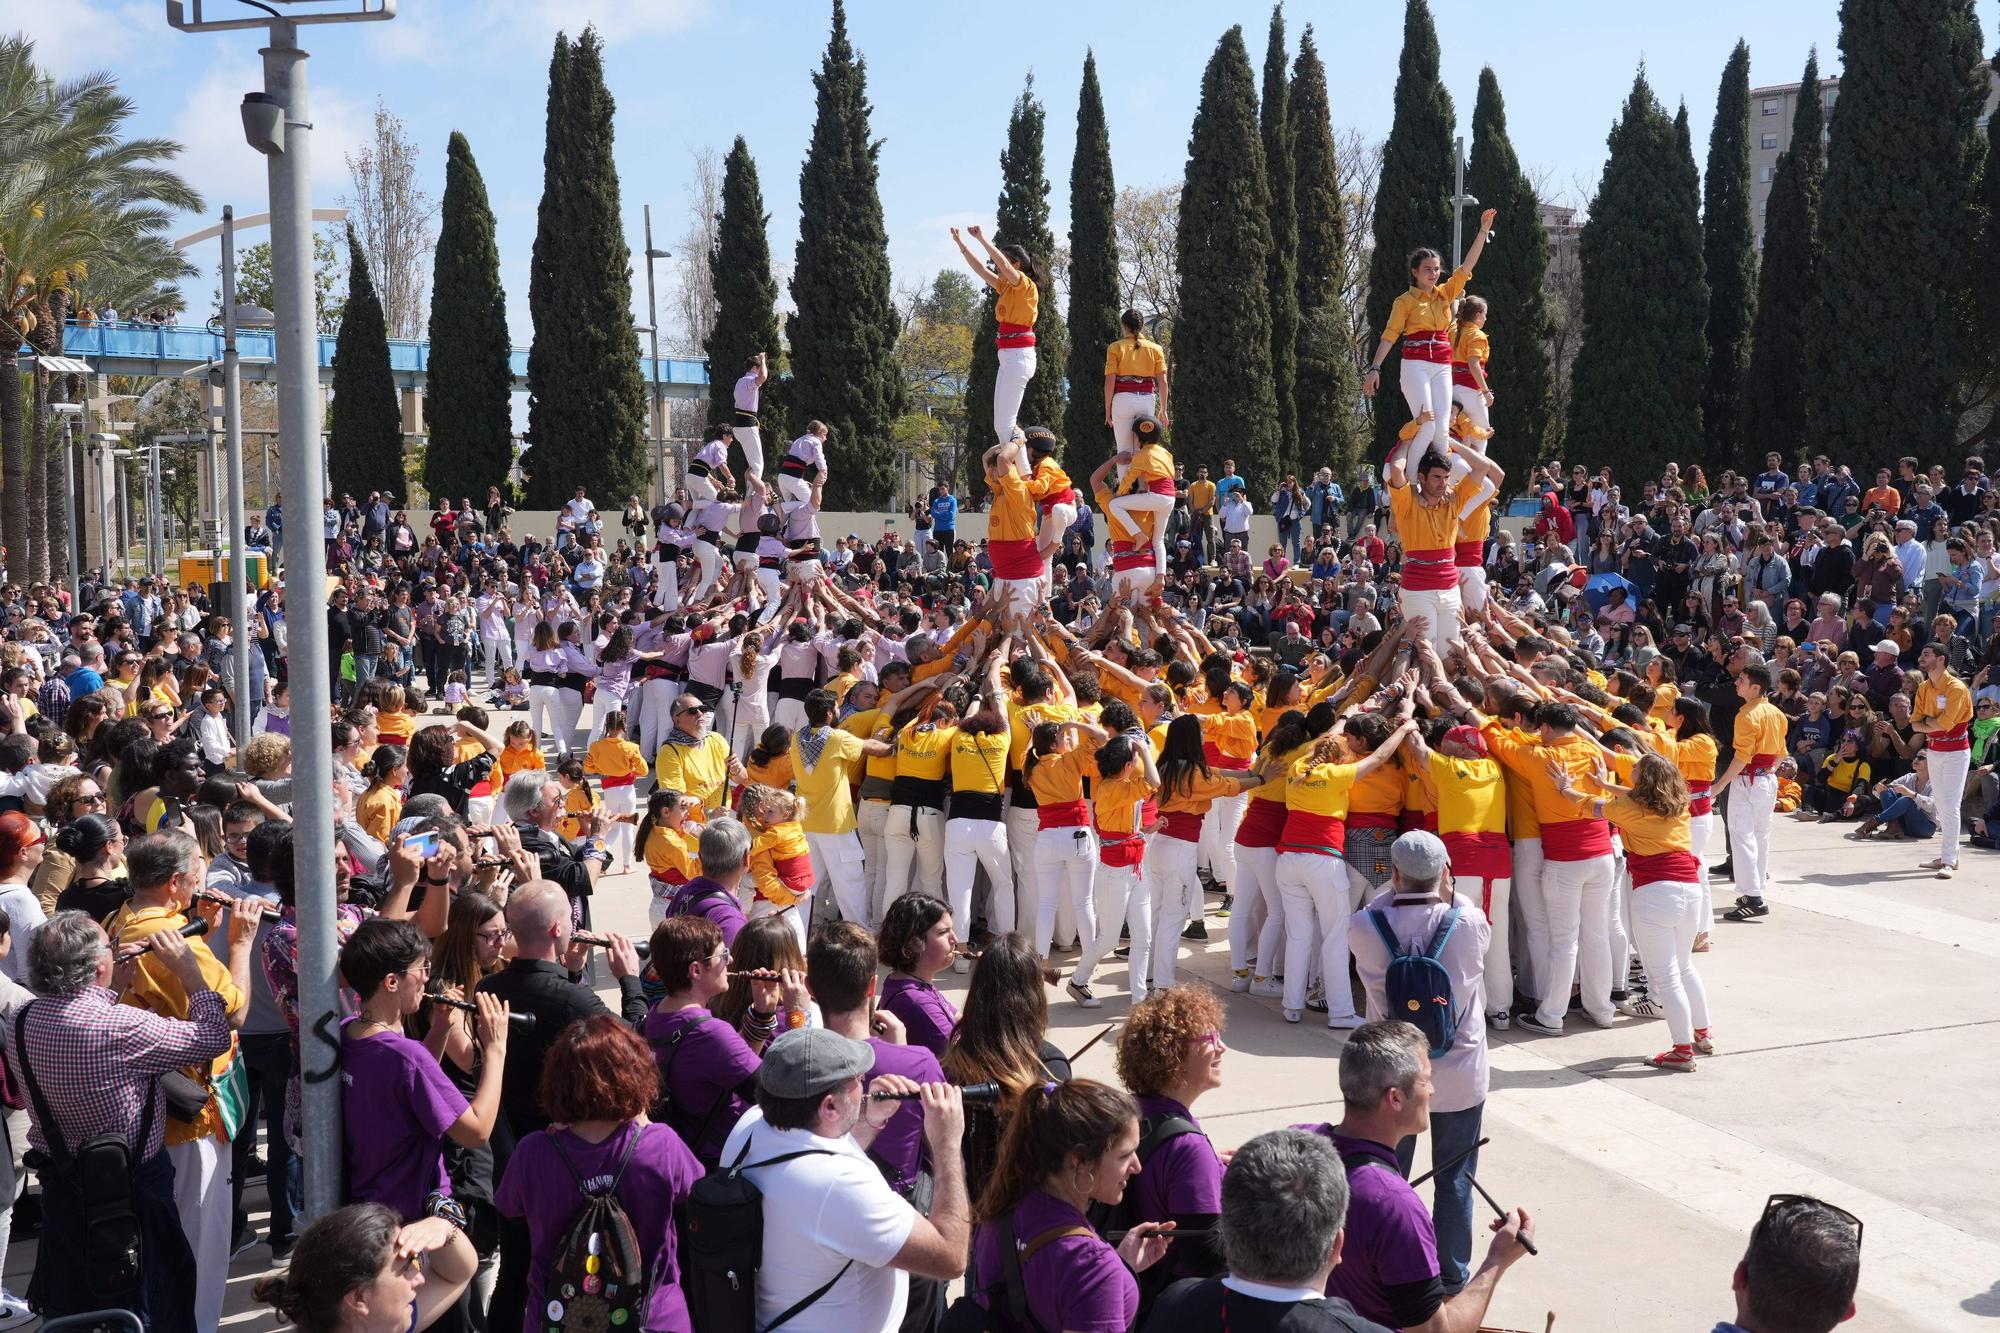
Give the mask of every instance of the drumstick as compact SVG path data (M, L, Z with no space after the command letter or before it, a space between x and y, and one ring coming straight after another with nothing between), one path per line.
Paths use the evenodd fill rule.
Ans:
M1122 1020L1116 1019L1108 1024L1080 1048L1068 1057L1072 1064L1090 1049L1113 1031Z
M1504 1222L1508 1215L1469 1171L1465 1178ZM1518 1234L1516 1239L1530 1255L1538 1255L1538 1248L1527 1234Z

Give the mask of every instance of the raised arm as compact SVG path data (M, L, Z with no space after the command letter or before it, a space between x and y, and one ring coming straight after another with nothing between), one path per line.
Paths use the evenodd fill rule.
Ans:
M1469 274L1474 270L1481 255L1489 233L1497 216L1497 209L1489 208L1481 212L1477 235L1462 261L1462 266Z
M1018 271L985 240L978 225L969 229L971 235L980 242L995 262L994 269L981 261L966 244L959 228L951 227L951 236L971 270L985 283L996 290L1004 290L1016 284L1019 279Z

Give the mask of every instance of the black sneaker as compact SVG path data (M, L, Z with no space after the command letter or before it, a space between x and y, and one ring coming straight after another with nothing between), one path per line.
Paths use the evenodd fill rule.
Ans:
M255 1248L261 1239L255 1231L247 1227L237 1231L232 1241L230 1259L234 1259Z
M1770 909L1763 900L1742 902L1723 913L1723 919L1735 922L1742 922L1768 916Z
M1181 939L1197 941L1207 941L1209 937L1205 923L1201 921L1195 921L1189 923L1181 933Z
M1130 952L1129 946L1121 945L1113 949L1113 956L1122 959L1129 958Z
M270 1242L270 1248L273 1261L282 1262L288 1258L296 1241L296 1236L288 1235L283 1237L273 1237Z
M1723 879L1733 881L1734 877L1733 861L1727 860L1720 865L1712 868L1710 873L1712 879Z

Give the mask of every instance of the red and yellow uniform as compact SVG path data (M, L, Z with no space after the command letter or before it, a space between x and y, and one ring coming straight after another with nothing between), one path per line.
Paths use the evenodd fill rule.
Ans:
M1139 770L1132 776L1096 780L1093 803L1101 863L1114 868L1135 867L1142 863L1146 844L1142 829L1152 813L1148 808L1156 788ZM1073 754L1084 753L1080 746Z
M1495 879L1512 877L1512 856L1506 832L1509 813L1509 784L1498 761L1490 758L1457 758L1433 750L1429 757L1429 774L1437 793L1437 826L1449 853L1453 872L1462 877Z
M1349 763L1311 764L1309 752L1290 767L1285 782L1285 820L1277 844L1278 853L1303 853L1340 858L1345 848L1345 832L1350 796L1356 784L1357 765Z
M1802 799L1802 791L1799 782L1781 776L1778 781L1778 793L1774 808L1777 813L1792 813L1799 809Z
M1490 500L1478 506L1461 520L1454 545L1454 562L1457 569L1483 569L1483 548L1491 533L1493 517L1493 504ZM1465 499L1470 498L1471 491L1467 487L1477 488L1478 483L1469 478L1454 490L1454 500L1462 507Z
M1026 484L1027 493L1036 503L1041 514L1048 514L1059 504L1076 504L1077 495L1069 476L1051 457L1045 456L1036 462Z
M795 820L784 820L760 831L753 837L748 864L757 897L782 908L791 906L812 889L814 880L809 848L799 823Z
M1463 293L1470 276L1470 271L1461 266L1427 292L1414 285L1396 297L1382 335L1383 341L1394 343L1399 336L1404 341L1400 353L1405 359L1447 364L1453 359L1450 333L1452 307Z
M408 746L413 734L415 720L409 712L384 712L377 713L378 742L383 743L393 743Z
M1405 590L1440 591L1456 589L1457 579L1454 548L1461 527L1457 512L1467 497L1453 490L1435 504L1423 502L1415 481L1390 490L1390 506L1399 539L1404 547L1402 586Z
M1148 491L1170 497L1175 494L1174 480L1175 464L1171 453L1162 445L1142 445L1135 452L1121 487L1120 494Z
M582 815L600 815L602 807L601 797L585 782L580 782L565 792L562 804L563 815L558 824L558 830L564 838L575 839L583 835Z
M795 776L795 770L789 751L779 754L767 762L759 762L753 757L745 766L745 774L749 783L766 785L782 791L791 789Z
M503 749L498 757L497 764L503 787L516 773L535 770L546 771L546 760L532 741L526 745L518 747L510 744Z
M1149 581L1156 568L1151 547L1151 514L1143 513L1138 516L1142 531L1127 524L1126 517L1112 507L1113 493L1106 487L1100 484L1092 491L1099 513L1105 517L1107 524L1107 550L1114 578L1119 574L1128 571L1145 571Z
M1919 685L1912 720L1927 722L1940 729L1927 733L1926 748L1933 751L1963 751L1969 749L1973 706L1969 686L1947 671L1942 689L1927 675Z
M1743 761L1742 774L1754 777L1774 772L1777 761L1786 753L1787 722L1782 712L1765 698L1739 712L1734 724L1733 741L1736 757Z
M1546 862L1581 861L1612 854L1609 827L1604 819L1583 817L1580 798L1563 794L1547 770L1552 762L1560 765L1578 787L1584 786L1584 778L1595 771L1599 750L1588 738L1573 734L1546 745L1489 720L1483 731L1490 748L1507 770L1511 788L1522 785L1529 789Z
M1256 718L1246 710L1235 713L1216 711L1200 715L1200 723L1203 739L1204 759L1210 767L1236 771L1246 771L1251 768L1257 747L1258 734Z
M1035 347L1034 326L1037 320L1039 305L1039 288L1024 271L1013 286L1000 289L996 303L995 316L998 327L996 345L1002 348Z
M1698 733L1677 742L1671 755L1688 788L1690 797L1689 816L1697 817L1712 814L1711 788L1717 773L1716 763L1718 748L1713 737L1705 733Z
M1475 389L1480 387L1472 376L1471 363L1477 361L1483 374L1490 359L1490 343L1483 328L1472 324L1460 324L1453 343L1451 360L1454 385Z
M1398 831L1408 831L1420 828L1435 833L1440 828L1437 798L1425 772L1416 768L1405 765L1401 768L1404 775L1403 808L1397 823Z
M591 745L586 753L584 766L586 775L599 777L605 790L632 786L637 778L645 774L647 767L643 753L639 746L624 738L604 737Z
M1013 795L1016 808L1033 808L1037 799L1031 787L1022 777L1025 760L1035 726L1044 721L1059 722L1073 720L1077 714L1070 705L1053 700L1037 703L1011 706L1009 723L1008 772L1009 790Z
M1037 760L1032 770L1024 770L1026 785L1034 797L1040 829L1081 826L1091 817L1083 795L1086 763L1095 772L1094 754L1080 744L1067 751L1043 756Z
M1166 374L1166 362L1163 350L1157 343L1143 337L1124 337L1110 344L1107 348L1103 374L1114 376L1113 393L1157 394L1159 381Z
M1663 816L1645 809L1623 794L1604 803L1605 817L1618 827L1626 852L1627 864L1634 891L1654 882L1698 883L1700 866L1692 851L1689 816L1685 812L1676 816Z
M1218 772L1203 775L1198 769L1191 772L1189 785L1161 798L1158 810L1162 821L1161 835L1189 842L1199 842L1203 819L1215 800L1234 796L1243 790L1240 783Z
M1043 567L1037 552L1038 511L1024 480L1014 468L1001 469L996 480L989 477L993 498L989 513L988 551L995 579L1039 579Z
M1278 757L1264 769L1270 775L1262 785L1250 789L1243 817L1238 825L1235 842L1238 846L1249 848L1276 848L1288 819L1288 791L1293 765L1310 753L1313 742Z
M686 883L699 873L698 850L698 834L676 830L663 823L657 823L650 829L642 854L652 878L674 886Z

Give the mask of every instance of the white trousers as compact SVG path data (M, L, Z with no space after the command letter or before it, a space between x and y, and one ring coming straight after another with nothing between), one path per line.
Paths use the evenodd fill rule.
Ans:
M883 897L875 921L879 923L891 903L911 891L913 871L916 886L931 892L944 883L944 811L892 803L884 828L885 867Z
M564 717L560 696L562 692L558 687L545 685L532 685L529 690L529 722L545 747L551 747L560 752L567 747L567 734L563 731Z
M1970 748L1954 750L1926 750L1935 799L1941 842L1939 859L1947 865L1956 865L1962 818L1961 806L1969 770Z
M1095 833L1086 826L1040 829L1034 842L1034 856L1041 889L1037 902L1033 945L1037 956L1047 959L1055 932L1058 900L1067 898L1076 917L1084 956L1089 956L1096 944L1096 919L1094 901L1094 881L1098 863L1098 843Z
M487 689L498 691L501 673L513 665L513 638L504 633L496 636L482 636L487 668Z
M1014 882L1009 854L1007 830L1004 820L953 818L945 822L944 881L955 928L969 933L973 919L972 896L979 867L984 866L990 884L989 927L995 934L1008 934L1017 928Z
M733 437L742 450L745 460L747 473L761 478L763 470L763 453L761 441L761 426L748 426L736 425L732 431Z
M1154 393L1128 393L1114 393L1111 400L1110 410L1116 450L1120 452L1136 452L1138 445L1132 428L1137 419L1156 416L1157 398Z
M1453 397L1455 405L1464 410L1468 418L1481 429L1490 429L1489 410L1482 396L1475 388L1453 384ZM1496 490L1490 482L1483 482L1461 508L1461 517L1468 515L1494 495ZM1475 438L1462 442L1464 446L1483 456L1487 453L1489 438ZM1455 455L1452 460L1455 481L1463 461Z
M1509 922L1510 878L1465 877L1457 880L1458 891L1480 903L1491 927L1489 946L1483 961L1484 1012L1489 1014L1510 1012L1512 1003L1513 989Z
M1039 816L1035 808L1016 808L1010 801L1004 819L1016 901L1016 931L1030 938L1038 915L1042 881L1036 863L1035 848L1039 832Z
M584 705L582 691L560 687L557 692L561 715L560 747L565 753L576 749L576 733L580 723Z
M1431 641L1441 661L1445 656L1449 646L1459 638L1461 617L1461 602L1458 587L1446 589L1402 589L1400 595L1403 614L1406 619L1421 615L1429 620Z
M688 603L698 603L704 600L714 589L719 581L722 567L721 551L713 542L698 541L693 545L699 573L697 584L687 598Z
M1544 857L1541 839L1536 836L1514 840L1510 914L1520 917L1516 932L1524 942L1521 951L1514 959L1518 974L1518 991L1539 1001L1545 996L1544 988L1549 972L1550 937L1547 912L1542 890Z
M653 606L670 611L681 609L678 561L655 560L652 564L654 584L650 599Z
M670 706L681 691L681 682L664 679L646 679L639 684L637 697L639 702L636 719L628 719L628 725L638 737L641 750L649 765L654 764L671 728Z
M1152 869L1147 863L1130 867L1111 867L1100 864L1096 866L1093 894L1094 920L1100 927L1073 970L1071 980L1077 986L1088 986L1096 967L1117 943L1117 923L1124 922L1130 935L1128 985L1135 1002L1145 991L1150 960L1155 956L1151 947L1153 906L1147 883Z
M757 567L754 571L755 581L762 595L764 603L757 618L757 623L766 623L776 614L782 595L782 579L780 570Z
M1242 971L1251 966L1250 957L1254 949L1256 974L1261 977L1275 976L1281 957L1279 950L1286 920L1285 906L1276 879L1276 849L1271 847L1237 847L1235 851L1238 878L1232 885L1236 900L1229 922L1232 971ZM1261 900L1265 908L1261 925L1252 935L1252 918L1246 907L1253 898Z
M1452 398L1451 368L1449 364L1411 359L1405 355L1400 361L1400 386L1412 418L1420 422L1418 430L1407 444L1400 441L1392 447L1384 468L1385 475L1402 451L1407 451L1404 461L1407 469L1412 471L1425 452L1442 439L1449 426ZM1432 415L1432 420L1424 423L1421 418L1427 409Z
M1190 918L1198 913L1202 899L1201 885L1196 874L1198 843L1161 834L1156 835L1148 845L1146 864L1154 926L1150 984L1156 988L1175 985L1180 934ZM1134 972L1135 990L1141 974Z
M1276 879L1284 905L1285 965L1283 1008L1296 1011L1304 1008L1312 965L1311 952L1315 930L1320 938L1319 966L1331 1018L1353 1016L1352 989L1349 979L1349 924L1362 896L1350 881L1358 879L1342 859L1313 853L1283 852L1276 857Z
M1714 920L1709 867L1706 854L1713 830L1715 816L1711 813L1690 816L1690 850L1699 867L1698 882L1701 892L1700 930L1707 931Z
M666 916L668 906L678 887L649 874L647 880L650 893L649 912L649 925L656 927Z
M885 832L891 805L885 800L864 800L856 804L857 835L865 860L864 887L856 911L850 912L846 898L838 898L843 918L872 928L879 923L887 859Z
M767 695L747 692L737 699L730 730L732 753L746 760L749 752L759 742L763 731L771 724Z
M1609 1026L1614 1014L1610 994L1612 982L1608 937L1613 885L1613 858L1607 854L1583 860L1545 862L1542 868L1542 888L1550 935L1549 966L1536 1016L1546 1025L1560 1026L1567 1012L1571 985L1580 975L1584 1010L1602 1025Z
M231 1199L231 1144L212 1137L205 1137L165 1149L174 1169L174 1197L180 1221L195 1263L194 1321L197 1329L214 1329L219 1326L226 1292L233 1226Z
M720 493L711 477L688 474L683 481L695 508L714 502Z
M805 833L817 885L831 886L841 916L846 920L865 925L870 924L865 852L862 840L854 830L842 833Z
M615 816L634 813L636 806L636 787L631 784L602 789L603 812L607 820L606 841L616 863L627 871L631 869L635 828L633 824L617 820Z
M1203 820L1199 843L1198 863L1207 865L1213 878L1233 893L1236 885L1236 834L1247 805L1248 793L1240 792L1235 795L1215 798ZM1201 919L1201 904L1198 898L1193 913L1194 919Z
M1769 852L1777 788L1775 774L1767 773L1758 777L1737 776L1730 792L1727 813L1729 847L1737 884L1745 897L1762 901L1769 883Z
M795 936L802 952L807 948L807 935L813 900L811 894L807 894L791 905L781 906L760 897L752 902L748 914L752 919L775 915L783 917Z
M1110 507L1126 525L1136 532L1144 532L1147 526L1139 516L1143 514L1152 514L1151 539L1155 574L1163 577L1166 567L1166 537L1169 520L1175 501L1173 496L1159 494L1146 489L1113 498Z
M1458 588L1463 610L1469 613L1475 613L1483 610L1487 602L1487 580L1484 568L1479 566L1458 568Z
M780 471L777 480L778 490L787 502L794 504L802 504L810 501L811 483L807 478Z
M1064 534L1077 518L1077 505L1061 502L1042 515L1037 533L1037 547L1049 552L1043 561L1044 598L1052 586L1054 557L1061 547Z
M997 442L1004 445L1011 440L1018 425L1019 410L1028 384L1037 370L1037 353L1035 347L999 347L993 406L993 422Z
M784 726L796 735L807 722L803 699L786 697L777 699L772 717L773 724Z
M1651 882L1631 892L1629 905L1634 939L1647 974L1650 996L1663 1005L1673 1044L1691 1045L1696 1029L1707 1029L1710 1023L1704 987L1693 965L1692 946L1697 935L1708 926L1702 915L1703 891L1697 882Z

